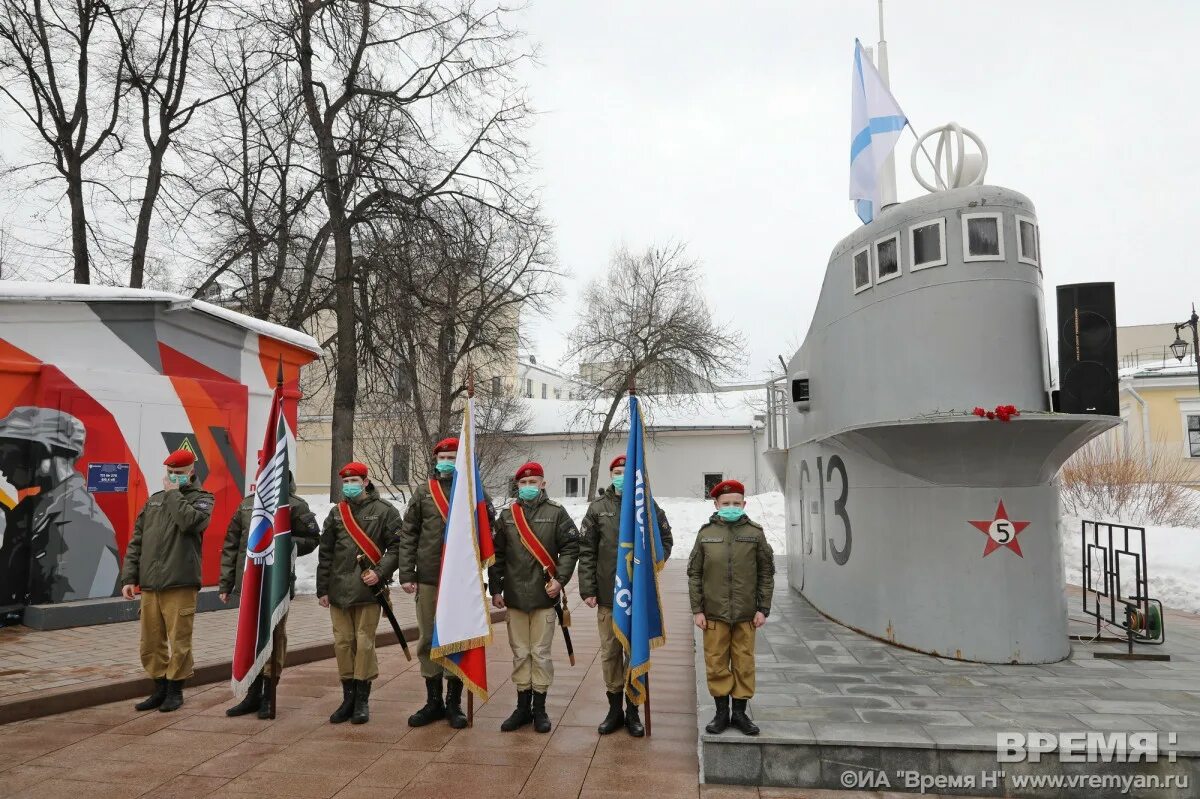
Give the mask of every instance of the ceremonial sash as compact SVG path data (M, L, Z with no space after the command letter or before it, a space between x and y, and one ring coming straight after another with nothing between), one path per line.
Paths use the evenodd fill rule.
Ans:
M341 519L345 528L352 539L370 562L372 566L377 565L383 555L379 548L360 526L354 518L350 509L349 503L342 501L338 506Z
M525 516L523 508L518 501L511 506L512 515L522 543L525 548L542 567L551 578L556 577L556 567L547 550L533 532Z
M441 515L444 523L447 520L449 511L449 503L441 485L441 481L436 479L429 479L428 482L431 496Z

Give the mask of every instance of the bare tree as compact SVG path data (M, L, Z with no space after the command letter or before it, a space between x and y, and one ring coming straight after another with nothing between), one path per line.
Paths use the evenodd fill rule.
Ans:
M678 398L708 389L722 377L734 373L742 346L741 334L722 325L714 317L699 287L702 277L699 263L689 257L683 244L674 244L635 254L620 248L611 259L611 267L605 276L592 282L581 296L578 321L569 338L568 359L587 366L590 385L581 389L582 402L574 424L598 428L589 477L589 498L595 497L603 448L618 419L621 402L630 384L636 381L641 389Z
M0 0L0 92L15 105L50 151L50 165L64 181L70 209L71 248L75 283L90 283L89 228L85 198L86 168L93 158L109 155L122 147L118 129L124 64L114 56L112 44L113 12L106 0ZM97 111L101 119L98 128L91 127Z
M23 279L24 274L17 262L11 230L7 224L2 224L0 228L0 279L18 280Z

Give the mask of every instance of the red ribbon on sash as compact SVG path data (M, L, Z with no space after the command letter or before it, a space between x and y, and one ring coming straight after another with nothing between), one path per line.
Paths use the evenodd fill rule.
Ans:
M366 533L353 517L348 501L341 501L338 506L342 522L349 535L373 566L378 564L382 556L382 552L376 544Z
M449 506L447 498L441 485L441 481L436 479L428 479L430 493L434 502L437 507L444 522L448 519Z
M550 577L556 578L556 567L549 553L533 532L525 516L523 508L519 502L511 506L512 515L522 543L526 549L543 568Z

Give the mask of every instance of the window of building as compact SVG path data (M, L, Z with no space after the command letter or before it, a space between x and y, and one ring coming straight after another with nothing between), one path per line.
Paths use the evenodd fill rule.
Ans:
M901 272L900 259L900 233L896 232L889 237L875 241L876 283L879 284L900 276Z
M962 223L964 249L963 258L964 262L979 261L1001 261L1005 259L1002 231L1002 215L998 213L963 214Z
M533 383L532 379L526 378L526 389L525 394L527 398L533 398Z
M568 400L573 400L574 398L574 394L572 391L568 391Z
M410 477L409 469L410 463L409 445L394 444L392 450L391 478L394 485L408 485Z
M703 477L704 481L704 491L703 498L711 499L710 494L713 488L724 480L723 473L704 473Z
M568 498L579 498L586 497L587 493L587 476L566 476L564 486L564 496Z
M548 387L546 383L541 383L541 399L548 399Z
M1189 457L1196 458L1200 458L1200 415L1189 415L1186 417L1187 431L1187 441L1186 441Z
M556 400L561 400L562 396L561 395L562 393L560 388L555 388L554 391L554 396Z
M916 225L909 228L909 237L911 266L909 271L914 271L947 264L945 241L945 219L941 218Z
M1038 239L1039 233L1037 225L1033 219L1026 217L1016 216L1017 227L1018 261L1022 263L1038 266L1040 262L1039 255L1039 243Z
M870 261L870 247L865 247L854 253L852 257L853 270L853 279L854 291L856 294L869 288L872 284Z
M491 389L494 396L499 396L502 392L502 380L500 376L493 376L491 380Z

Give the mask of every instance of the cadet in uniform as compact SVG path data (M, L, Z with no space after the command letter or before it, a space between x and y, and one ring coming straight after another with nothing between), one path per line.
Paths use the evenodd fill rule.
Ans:
M518 691L517 708L501 725L501 731L513 731L532 722L537 733L550 732L551 725L545 709L546 694L553 681L552 642L558 624L555 607L575 567L579 551L579 538L576 526L565 508L547 497L543 469L539 463L526 463L515 473L519 499L502 511L494 535L495 562L489 570L490 591L494 607L507 609L507 629L514 662L512 680Z
M222 551L219 593L222 602L227 603L231 594L241 585L254 501L254 493L243 499L230 521ZM260 719L270 719L272 711L271 702L272 692L266 689L266 680L279 680L286 660L287 645L286 628L286 613L274 628L271 654L262 671L251 685L245 697L236 705L226 710L226 715L233 717L256 712ZM294 493L295 479L289 473L289 506L292 536L297 557L303 557L314 551L318 545L321 529L307 502ZM294 598L295 575L294 570L291 576L291 594Z
M214 502L214 496L200 487L194 473L195 454L182 448L171 454L164 462L167 469L163 490L151 496L137 518L131 540L127 548L121 576L122 594L126 599L134 599L136 587L140 587L141 663L156 685L155 692L134 707L138 710L174 711L183 704L182 690L185 680L193 675L192 633L197 597L201 584L202 540L210 520Z
M600 653L609 706L608 714L597 729L601 735L609 734L624 725L631 736L642 738L644 731L637 706L628 701L623 713L622 708L627 662L625 651L613 630L612 612L622 498L626 457L622 454L610 462L611 485L589 506L582 523L582 539L579 558L579 588L581 597L589 607L597 608L597 623L600 640ZM660 506L655 503L657 521L664 550L663 559L669 558L673 543L669 523Z
M446 673L446 695L443 703L443 668L430 658L446 522L459 442L457 438L445 438L434 446L435 476L416 488L405 510L403 527L400 535L397 579L406 593L415 595L418 628L420 635L417 651L422 676L426 682L427 703L408 718L408 726L421 727L446 717L450 726L457 729L466 727L467 719L461 708L463 681ZM487 505L489 519L495 530L495 514L489 499Z
M725 480L711 490L717 510L698 534L688 564L689 595L695 624L703 631L703 645L708 687L716 705L716 714L705 730L711 734L720 734L731 724L746 735L757 735L760 731L746 713L747 705L755 690L755 630L764 625L769 614L774 582L774 554L762 528L745 515L745 488L739 481Z
M397 564L397 537L402 521L399 511L389 502L382 499L368 477L367 465L352 461L341 469L343 500L326 518L320 540L316 587L320 605L330 609L334 638L334 649L343 690L343 702L330 717L330 723L341 723L349 719L357 725L369 721L369 698L371 683L379 675L375 642L381 611L372 589L389 581Z

